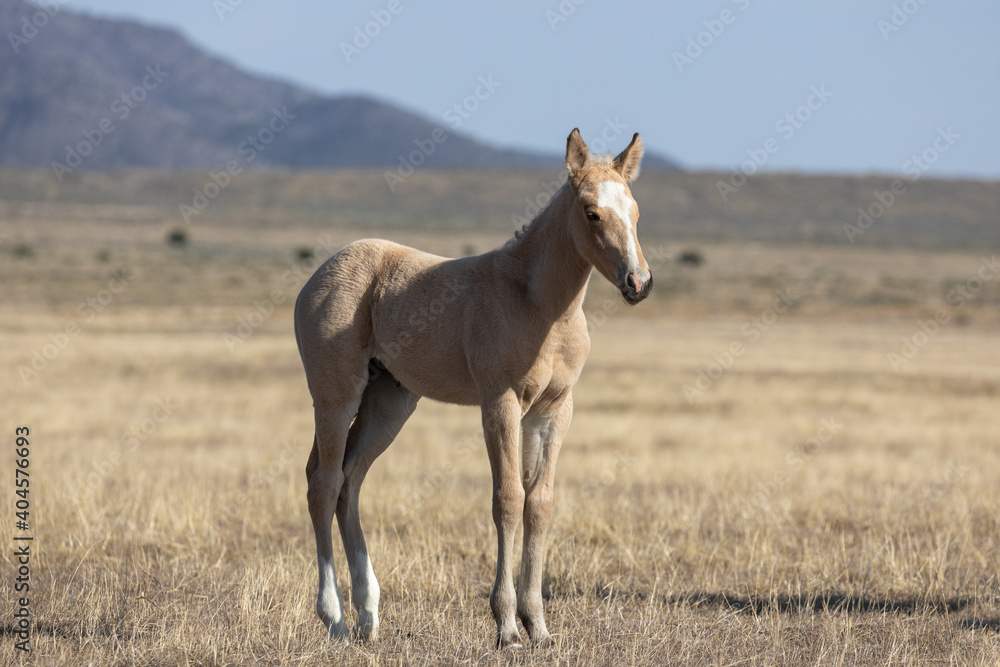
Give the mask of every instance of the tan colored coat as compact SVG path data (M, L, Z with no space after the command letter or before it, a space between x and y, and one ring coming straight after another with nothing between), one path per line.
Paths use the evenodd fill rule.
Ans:
M551 509L554 469L559 447L572 415L572 391L591 348L582 304L592 267L618 286L626 302L636 304L647 296L653 283L636 236L638 210L627 185L637 174L643 150L638 135L615 160L592 157L576 129L567 140L568 179L544 211L509 244L479 256L450 260L383 240L361 240L345 247L319 268L301 291L295 310L296 334L314 404L317 435L307 468L309 506L316 534L320 576L317 610L333 636L348 636L333 568L331 528L335 512L351 570L352 597L360 615L356 635L372 639L378 630L378 592L357 511L358 492L368 468L393 440L421 397L480 407L494 482L494 518L498 533L497 577L491 599L501 647L519 643L515 610L534 643L549 641L542 611L541 587L544 535ZM514 592L512 563L514 533L523 514L525 528L519 592Z

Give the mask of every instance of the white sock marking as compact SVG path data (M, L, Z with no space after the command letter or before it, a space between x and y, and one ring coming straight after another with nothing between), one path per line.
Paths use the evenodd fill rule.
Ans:
M333 630L335 626L343 625L344 619L342 602L336 580L335 572L332 560L327 560L318 556L319 570L319 589L317 601L317 611L323 621Z
M352 598L358 613L358 627L359 635L365 639L374 639L377 634L379 624L378 611L380 588L374 573L369 556L363 549L355 554L352 561Z
M377 612L380 590L379 585L375 576L369 556L365 551L359 551L354 558L354 563L352 584L353 592L352 596L359 611Z

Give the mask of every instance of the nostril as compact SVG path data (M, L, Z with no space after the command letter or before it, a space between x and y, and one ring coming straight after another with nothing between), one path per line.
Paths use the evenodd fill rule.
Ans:
M628 287L637 293L641 290L642 286L642 282L636 273L629 273L626 280Z
M627 281L626 281L628 286L633 289L636 289L634 278L632 274L627 275Z

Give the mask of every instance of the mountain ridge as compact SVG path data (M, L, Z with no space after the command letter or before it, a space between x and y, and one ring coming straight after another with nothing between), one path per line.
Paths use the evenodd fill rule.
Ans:
M103 18L70 12L56 0L43 7L20 0L0 0L0 33L6 43L0 51L0 166L51 166L59 176L77 169L114 169L132 167L179 169L221 168L239 156L239 147L254 135L264 147L246 167L291 168L380 168L405 170L425 164L430 168L482 167L497 168L548 168L561 166L560 155L494 146L446 128L420 115L366 95L326 96L274 78L250 74L223 58L206 53L175 29L127 20ZM653 169L677 169L672 161L651 153L644 166ZM276 113L289 119L278 133L268 126Z

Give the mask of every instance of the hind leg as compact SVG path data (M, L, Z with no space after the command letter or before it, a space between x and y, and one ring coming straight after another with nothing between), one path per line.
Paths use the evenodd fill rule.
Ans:
M364 393L358 413L350 430L343 467L344 479L337 507L337 518L351 574L352 600L358 612L358 623L355 633L359 638L368 640L376 637L379 623L378 608L380 589L372 567L359 517L359 497L361 486L370 467L378 456L386 450L414 410L419 396L398 384L392 375L372 362L370 366L371 378Z
M316 539L319 581L316 611L332 637L347 638L349 633L345 623L341 597L337 586L332 547L332 521L345 476L342 468L351 421L360 403L363 384L358 381L358 375L354 375L353 380L349 377L329 391L325 391L322 400L314 394L316 435L306 471L308 482L307 499ZM367 382L367 367L360 378Z

